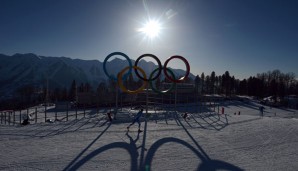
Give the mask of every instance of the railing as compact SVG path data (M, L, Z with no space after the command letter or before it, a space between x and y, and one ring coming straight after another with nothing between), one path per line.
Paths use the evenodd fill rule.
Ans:
M148 94L150 95L139 96L138 98L134 98L129 102L124 103L121 95L117 106L116 99L114 103L104 107L103 106L99 107L99 105L93 105L93 108L88 108L84 105L72 107L67 102L64 109L57 109L58 106L53 106L41 105L21 110L10 110L0 111L0 116L1 124L10 125L18 125L27 124L23 122L26 120L30 122L30 124L39 123L61 121L66 121L79 119L84 118L88 115L100 114L104 114L116 108L121 111L125 108L129 107L131 109L142 106L145 109L150 110L154 110L155 112L166 111L180 111L189 112L191 111L199 113L204 112L207 107L209 111L219 111L219 101L213 101L205 97L200 96L192 94L185 95L181 94L178 94L178 98L173 94L164 95L154 94ZM99 112L99 109L105 109L101 112Z
M86 114L93 114L97 113L97 110L95 109L78 108L72 109L68 108L64 110L59 110L52 107L45 107L35 106L37 107L32 107L27 109L14 111L16 110L10 110L0 111L0 122L1 124L10 125L20 125L27 124L23 122L26 120L31 123L29 124L36 123L48 122L61 121L66 121L86 117Z

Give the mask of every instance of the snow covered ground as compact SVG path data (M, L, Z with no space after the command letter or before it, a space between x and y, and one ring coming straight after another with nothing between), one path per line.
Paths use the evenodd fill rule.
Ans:
M258 104L251 101L246 103L235 101L222 103L220 107L209 107L216 112L204 110L200 112L198 107L194 105L190 106L178 107L176 111L153 111L148 119L143 118L142 127L145 132L137 133L137 124L131 127L131 131L127 133L126 128L131 120L132 114L138 112L127 109L118 112L117 119L112 124L106 121L105 111L93 112L88 110L85 118L81 117L53 123L39 123L26 126L0 125L0 170L109 170L113 171L136 170L201 170L251 170L256 171L289 170L297 171L298 165L298 111L290 109L281 109L265 107L264 117L259 117ZM182 111L188 111L191 115L186 121L181 117ZM221 107L225 108L225 115L220 115L216 113Z

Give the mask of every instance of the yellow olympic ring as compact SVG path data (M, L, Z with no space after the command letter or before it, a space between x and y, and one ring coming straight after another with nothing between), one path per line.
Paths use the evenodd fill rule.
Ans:
M132 93L138 93L144 90L147 85L148 82L147 81L143 81L143 85L138 89L133 91L131 90L129 90L123 85L122 76L128 69L132 68L128 66L128 67L125 68L121 71L119 73L117 77L118 84L120 88L123 92ZM135 69L139 70L142 74L144 79L147 79L145 71L139 67L135 66L131 67L134 69Z

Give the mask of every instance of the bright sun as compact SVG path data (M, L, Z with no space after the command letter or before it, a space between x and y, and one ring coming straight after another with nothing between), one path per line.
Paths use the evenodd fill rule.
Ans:
M153 39L159 36L161 30L161 26L159 22L155 20L151 20L147 22L143 27L138 30L139 31L145 34L146 36L147 37L151 39Z

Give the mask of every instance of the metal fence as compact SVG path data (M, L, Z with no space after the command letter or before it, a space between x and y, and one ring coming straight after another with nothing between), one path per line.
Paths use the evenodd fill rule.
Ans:
M0 111L0 122L1 124L10 125L15 125L24 124L25 119L26 120L31 123L29 124L36 123L47 122L64 121L73 120L82 118L87 116L85 115L93 115L98 113L97 109L76 108L72 109L73 108L68 108L64 110L61 110L55 109L55 106L48 107L46 106L44 107L37 106L22 110L10 110Z
M54 105L50 106L45 104L28 108L23 110L10 110L0 111L0 116L1 124L10 125L16 125L25 124L24 121L27 120L31 124L47 122L66 121L84 118L86 117L106 114L112 110L117 113L117 111L122 111L122 108L127 108L135 112L140 105L143 108L147 111L150 110L151 112L158 113L173 111L188 112L193 112L200 113L208 111L213 111L219 113L220 100L217 100L196 95L190 94L185 95L181 94L176 95L174 94L165 95L151 94L144 94L136 98L131 98L131 101L128 103L123 102L121 98L115 101L114 103L107 106L103 107L74 106L68 105L62 109L56 108L59 107Z

